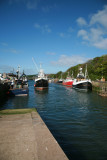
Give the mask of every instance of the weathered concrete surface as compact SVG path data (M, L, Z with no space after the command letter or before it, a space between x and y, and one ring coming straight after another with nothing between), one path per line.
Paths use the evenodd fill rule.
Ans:
M37 113L33 111L34 112L24 114L6 115L0 115L0 160L66 160L68 159L54 138L48 129L45 124Z

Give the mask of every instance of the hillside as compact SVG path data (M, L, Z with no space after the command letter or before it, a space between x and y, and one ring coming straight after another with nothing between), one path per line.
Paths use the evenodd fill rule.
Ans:
M71 76L73 70L74 79L76 77L79 69L81 67L83 68L83 72L85 72L85 68L87 63L87 68L89 77L91 80L95 80L99 79L99 81L102 77L103 76L106 80L107 82L107 55L102 55L104 56L93 58L95 59L90 60L87 62L83 64L79 64L75 66L71 67L65 72L63 72L61 71L56 74L52 74L51 77L55 78L59 78L61 77L61 73L63 74L62 75L62 79L63 78L65 79L68 73L68 71Z

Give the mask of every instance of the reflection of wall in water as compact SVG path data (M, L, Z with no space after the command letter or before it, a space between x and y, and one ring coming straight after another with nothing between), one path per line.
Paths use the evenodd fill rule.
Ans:
M11 100L12 103L11 103L14 109L23 108L30 108L28 106L28 102L29 96L15 96L17 97L13 97Z

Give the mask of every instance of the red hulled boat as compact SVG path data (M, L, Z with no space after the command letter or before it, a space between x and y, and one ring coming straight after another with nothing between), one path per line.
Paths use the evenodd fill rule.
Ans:
M73 82L73 78L72 77L74 76L70 77L69 75L69 71L68 74L67 78L63 81L63 85L70 87L72 87Z

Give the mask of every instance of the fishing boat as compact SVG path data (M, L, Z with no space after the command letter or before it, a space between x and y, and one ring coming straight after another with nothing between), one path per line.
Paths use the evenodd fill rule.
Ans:
M72 77L69 76L69 71L68 74L67 78L63 81L63 85L70 87L72 87L73 81L73 71L72 73Z
M23 73L20 77L20 70L18 70L17 73L17 79L15 76L11 81L10 88L8 94L12 96L24 96L28 95L29 91L28 86L28 81L26 76L24 72Z
M44 73L43 69L41 68L41 64L40 66L40 70L38 74L38 76L39 77L35 78L35 84L34 85L35 89L40 90L48 89L48 80Z
M63 82L62 78L61 80L60 78L57 82L58 84L62 84Z
M62 75L61 73L61 77L57 82L58 84L62 84L63 82Z
M77 77L78 78L74 79L73 84L73 86L72 84L73 88L86 91L92 90L92 84L90 79L88 77L87 66L86 64L85 75L82 71L82 68L79 69L79 74L78 72Z

